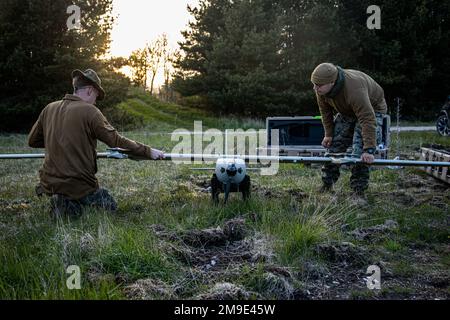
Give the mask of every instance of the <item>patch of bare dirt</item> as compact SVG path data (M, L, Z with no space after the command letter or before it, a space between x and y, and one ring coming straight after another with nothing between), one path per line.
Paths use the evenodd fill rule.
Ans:
M425 178L415 175L413 175L411 180L405 178L399 179L398 186L402 189L392 192L385 192L380 196L383 198L406 207L412 207L424 204L429 204L443 210L448 210L449 208L448 202L450 199L450 194L448 191L448 187L444 184L431 177L425 177Z
M211 179L212 175L213 171L212 169L211 174L211 175L190 175L189 180L190 184L192 185L194 190L198 192L210 192L211 188Z
M450 298L449 289L449 273L433 271L428 265L424 265L415 261L409 262L428 271L421 274L402 275L393 271L393 264L389 262L378 260L373 260L370 264L379 266L381 270L381 290L372 290L368 289L367 284L369 274L366 274L367 266L356 267L351 265L345 266L341 263L332 262L325 265L310 263L309 268L306 263L302 272L298 274L298 278L304 283L303 290L296 296L300 299L311 299L315 300L330 299L380 299L384 300L395 299L404 299L413 300L420 299L433 300L437 299L442 300L446 300Z
M152 229L158 237L172 241L164 243L174 256L178 258L185 263L194 266L203 270L212 270L227 269L232 265L248 262L254 263L264 261L271 261L273 257L273 253L268 240L260 235L254 234L250 236L250 232L246 226L244 219L240 218L227 221L222 227L210 228L199 230L191 230L178 233L166 230L163 226L152 226Z
M184 289L190 283L201 283L211 288L210 289L193 297L196 299L256 299L264 298L291 299L295 297L294 279L291 273L285 268L278 266L274 263L274 255L272 247L272 241L266 237L249 230L243 217L227 221L221 226L199 230L193 230L181 232L171 232L160 226L152 226L152 231L161 239L166 240L163 245L175 257L184 263L190 270L190 277L177 284L178 294L185 294ZM261 263L265 265L259 285L264 289L260 293L249 292L240 285L220 282L224 279L239 278L242 274L242 268L254 268Z
M408 190L409 189L419 189L423 191L427 191L432 193L436 191L448 191L450 185L447 184L433 177L428 175L424 172L421 174L410 173L403 175L399 175L397 183L397 186L402 189Z
M264 186L259 186L253 185L252 188L252 192L260 195L266 198L279 198L289 196L296 199L300 201L309 197L309 193L306 192L299 188L294 188L280 189L272 188Z
M384 224L365 228L356 229L347 233L351 236L360 241L372 241L383 236L392 232L393 231L397 230L399 226L397 222L393 220L386 220Z
M316 247L316 251L318 255L322 257L326 260L332 263L340 264L344 267L349 266L367 266L369 261L370 256L366 249L357 246L352 243L348 242L341 242L343 243L321 244Z

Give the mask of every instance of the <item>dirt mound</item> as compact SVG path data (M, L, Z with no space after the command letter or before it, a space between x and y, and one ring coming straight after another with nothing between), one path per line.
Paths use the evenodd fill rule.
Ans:
M263 277L262 286L264 289L264 295L270 298L273 298L281 300L288 300L294 297L295 290L292 284L292 280L291 276L287 277L283 275L271 273L272 272L266 272Z
M444 192L443 194L436 194L436 190L434 185L425 188L418 188L401 190L393 192L386 192L379 196L382 198L405 207L411 207L418 206L424 204L429 204L436 207L447 210L448 206L447 202L450 196Z
M125 287L124 291L128 298L135 300L144 300L167 299L174 299L176 295L175 294L173 288L165 283L159 280L151 279L140 279L134 283Z
M301 264L299 273L298 273L297 277L306 281L311 280L315 280L322 279L329 276L330 272L327 267L322 264L320 264L316 261L306 261Z
M223 268L227 269L230 265L237 264L241 264L245 261L250 262L254 262L269 261L272 257L271 250L268 244L268 240L260 236L256 235L249 237L250 233L244 219L238 218L226 221L223 225L223 227L209 228L201 230L190 230L179 233L168 231L162 226L155 225L150 228L158 237L170 240L172 241L163 245L177 258L189 265L192 265L203 270L217 270Z
M360 241L371 240L384 235L398 229L399 226L397 222L392 220L386 220L384 224L370 227L357 229L350 232L348 234L353 237Z
M208 229L200 230L192 230L188 231L180 236L183 242L188 245L196 247L222 246L226 244L228 238L220 227Z
M219 227L211 229L197 230L191 230L186 232L180 236L184 243L191 246L198 247L221 246L228 244L226 243L244 239L247 233L244 219L234 219L226 222L223 228Z
M404 175L400 175L397 182L397 186L402 189L410 191L412 188L414 193L414 189L419 189L423 193L434 193L437 191L445 191L449 189L449 185L433 177L428 175L424 171L420 174L408 173Z
M258 295L255 293L251 293L247 291L243 288L234 284L225 282L226 283L216 283L213 288L206 292L195 297L194 299L203 300L247 300Z
M169 249L173 255L188 265L192 265L206 271L207 270L213 271L215 270L226 269L233 265L239 265L246 263L269 262L272 258L273 255L271 249L268 249L268 239L257 236L250 239L246 239L238 241L230 242L223 246L197 247L190 246L183 243L173 244L169 245Z
M406 207L412 207L420 204L420 200L412 195L413 194L408 192L402 191L394 191L396 192L391 192L383 194L383 198Z
M243 218L237 218L224 222L223 226L199 230L192 230L178 233L167 231L163 226L152 226L152 231L161 238L171 239L171 242L164 242L165 249L173 256L181 261L189 268L192 278L187 282L201 283L212 288L210 290L194 297L194 299L241 299L262 298L291 299L295 296L294 279L288 270L273 264L274 257L271 240L260 234L252 234ZM247 292L244 288L231 283L216 282L223 278L232 279L241 277L243 268L256 268L257 263L265 263L264 273L259 277L261 289L259 294ZM186 287L186 283L175 285L179 287ZM190 294L185 292L181 289L181 294Z
M225 222L222 227L211 228L200 230L194 230L184 231L179 233L166 230L164 226L155 225L150 228L158 237L171 242L164 241L162 244L171 254L188 265L193 266L204 271L213 271L222 269L226 269L233 265L239 265L245 262L255 263L260 262L268 262L272 260L273 256L272 250L269 239L258 234L251 235L244 218L235 218Z
M321 244L316 247L316 252L322 257L328 261L334 263L338 263L345 266L351 265L349 266L359 267L368 265L368 252L364 249L357 246L349 242L341 242L343 243L325 244Z
M278 199L284 197L289 196L298 200L302 200L309 197L309 193L305 192L301 189L297 188L286 189L286 188L277 189L268 187L260 186L253 186L253 187L252 191L266 198L271 198Z
M397 186L404 189L413 188L420 188L425 187L429 184L424 178L420 176L415 174L412 174L405 177L406 176L400 176L397 182Z

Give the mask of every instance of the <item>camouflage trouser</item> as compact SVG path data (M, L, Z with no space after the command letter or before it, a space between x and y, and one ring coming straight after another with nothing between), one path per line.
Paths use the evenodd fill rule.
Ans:
M358 120L346 117L340 114L337 114L334 121L334 129L332 145L328 151L330 153L346 153L347 149L352 145L352 157L360 158L363 152L363 147L362 128ZM361 164L352 166L351 170L352 174L350 180L350 185L353 190L357 192L363 192L368 189L369 179L369 166ZM340 166L335 164L327 164L322 167L322 180L324 184L330 186L338 181L340 174ZM383 114L379 113L375 113L377 126L376 131L377 146L382 143L382 134Z
M117 204L113 197L109 193L106 189L101 188L96 191L78 200L73 200L69 199L63 195L57 194L52 195L50 201L51 205L52 213L55 217L68 215L69 216L81 216L84 207L92 207L101 209L109 211L113 211L117 210Z

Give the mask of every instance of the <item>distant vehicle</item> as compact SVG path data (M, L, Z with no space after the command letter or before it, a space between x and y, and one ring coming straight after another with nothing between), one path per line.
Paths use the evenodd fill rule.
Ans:
M450 136L450 96L448 96L446 102L442 108L439 114L438 119L436 123L436 128L439 135L444 136Z

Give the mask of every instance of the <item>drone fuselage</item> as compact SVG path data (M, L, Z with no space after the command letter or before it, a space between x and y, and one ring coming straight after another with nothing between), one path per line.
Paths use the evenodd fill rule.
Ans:
M250 192L250 177L246 173L246 164L243 159L235 158L219 158L216 163L215 172L211 180L212 197L215 202L218 202L218 195L223 192L225 195L224 202L227 202L230 192L242 192L244 200L249 198Z

